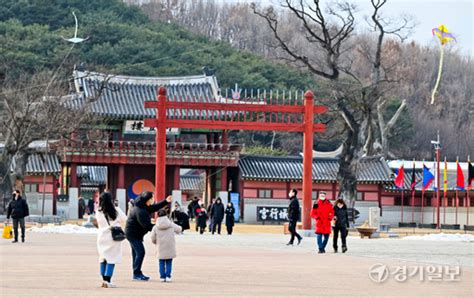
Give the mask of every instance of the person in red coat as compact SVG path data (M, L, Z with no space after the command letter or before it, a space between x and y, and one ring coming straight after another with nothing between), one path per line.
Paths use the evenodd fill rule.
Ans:
M310 216L316 220L316 229L318 248L318 253L325 253L325 248L329 239L331 232L331 222L334 216L334 212L332 204L326 199L326 193L320 192L318 201L314 205Z

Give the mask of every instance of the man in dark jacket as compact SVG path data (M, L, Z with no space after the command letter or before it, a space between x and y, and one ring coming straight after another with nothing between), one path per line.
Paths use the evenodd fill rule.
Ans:
M213 230L213 226L214 222L213 215L212 210L213 212L213 208L212 208L214 204L216 199L214 198L212 198L210 204L207 208L207 212L209 219L209 232L212 232Z
M333 231L334 231L333 246L335 252L337 253L338 249L337 245L339 232L340 232L341 236L342 246L342 251L344 254L347 250L346 238L348 233L349 224L347 207L343 199L339 199L335 201L334 210L334 222L335 220Z
M228 234L229 235L231 235L233 231L234 221L235 209L232 202L229 202L225 211L226 217L226 226Z
M288 228L291 235L290 241L286 244L289 245L293 245L295 236L298 240L298 246L301 242L302 238L297 232L296 229L297 221L299 220L300 216L300 211L299 202L297 196L297 191L296 189L292 189L289 194L289 198L290 202L288 209L288 217L289 223Z
M191 220L193 220L195 217L195 213L196 205L198 204L198 200L197 197L193 197L195 198L188 204L188 215Z
M12 218L13 224L14 235L14 239L13 243L18 243L18 224L20 224L22 237L22 242L25 242L25 217L29 216L29 209L26 201L21 196L19 190L15 190L12 195L12 199L9 204L7 208L7 219Z
M212 206L211 210L212 218L212 234L214 234L217 227L218 234L221 234L221 225L224 218L224 206L220 197L218 197L215 202Z
M197 209L199 209L199 199L198 197L194 197L194 200L190 203L189 204L188 208L188 212L193 215L194 218L196 218L196 232L198 231L197 216ZM192 208L189 208L190 207Z
M144 192L134 200L134 204L129 213L125 229L126 238L130 243L132 251L133 280L138 281L148 281L149 277L144 275L141 270L145 254L145 249L143 243L143 237L155 227L151 222L151 214L169 205L172 200L172 196L169 196L164 200L153 205L153 193L149 192Z
M90 215L94 214L95 210L95 203L93 198L92 198L88 200L87 208L88 210L87 214Z

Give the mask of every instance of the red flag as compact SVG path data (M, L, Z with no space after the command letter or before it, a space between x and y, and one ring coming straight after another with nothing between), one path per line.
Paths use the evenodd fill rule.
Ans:
M404 167L402 164L399 170L398 169L397 175L395 180L395 184L397 187L402 189L404 185Z
M472 182L474 179L474 167L469 160L468 165L468 188L469 190L472 189Z
M463 191L465 190L464 177L464 175L460 165L458 161L457 162L457 189Z

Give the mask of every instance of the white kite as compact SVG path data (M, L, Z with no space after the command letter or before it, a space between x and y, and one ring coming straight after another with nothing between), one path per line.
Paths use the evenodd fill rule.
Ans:
M70 42L74 44L80 43L89 39L89 37L83 38L81 38L77 37L78 29L78 21L76 16L74 12L74 10L72 13L74 17L75 21L75 30L74 37L67 39L62 36L61 37L66 41Z

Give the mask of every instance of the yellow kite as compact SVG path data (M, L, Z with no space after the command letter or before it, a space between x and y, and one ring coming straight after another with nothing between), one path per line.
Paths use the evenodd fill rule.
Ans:
M450 41L455 39L455 38L447 29L444 25L440 25L439 27L432 29L432 33L438 37L440 41L441 45L441 51L439 65L438 74L434 89L433 88L431 99L431 104L433 104L435 99L435 95L436 95L438 89L442 71L444 54L444 45Z

